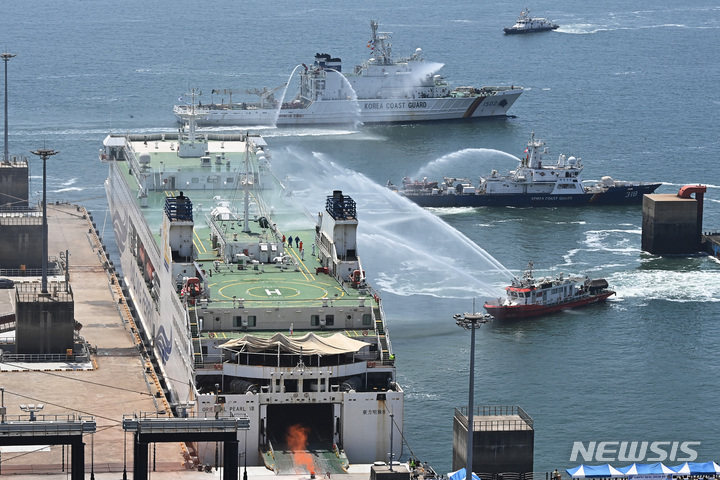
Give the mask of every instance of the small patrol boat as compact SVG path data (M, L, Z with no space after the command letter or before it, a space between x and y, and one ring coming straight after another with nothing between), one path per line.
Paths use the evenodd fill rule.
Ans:
M533 317L562 310L575 308L603 301L617 292L610 289L608 283L605 279L590 279L586 277L566 277L561 273L554 278L549 277L533 278L533 265L531 261L522 279L514 278L510 286L506 287L506 297L486 302L483 307L489 314L498 319L512 319Z
M554 30L560 27L559 25L545 18L534 18L530 16L529 9L524 9L515 24L511 27L505 28L503 29L505 34L514 34L538 32Z

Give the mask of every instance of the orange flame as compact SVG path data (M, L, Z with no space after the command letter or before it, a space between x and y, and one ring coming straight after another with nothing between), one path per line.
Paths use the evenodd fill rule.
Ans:
M310 474L314 474L315 472L314 463L311 455L306 451L307 447L307 436L310 429L306 426L298 424L289 427L286 436L286 440L289 447L293 454L294 463L297 465L304 466Z

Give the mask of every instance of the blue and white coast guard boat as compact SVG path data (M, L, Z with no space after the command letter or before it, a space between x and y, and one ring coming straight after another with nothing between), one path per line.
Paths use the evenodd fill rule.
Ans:
M641 204L644 194L653 193L662 183L616 181L607 175L598 182L586 184L579 179L583 168L581 159L573 156L560 155L556 163L544 160L548 150L543 141L536 139L533 132L524 155L517 168L502 176L494 169L489 176L481 176L475 185L469 178L445 177L442 182L425 180L415 181L405 177L400 188L387 184L410 200L423 207L466 207L499 206L528 207Z

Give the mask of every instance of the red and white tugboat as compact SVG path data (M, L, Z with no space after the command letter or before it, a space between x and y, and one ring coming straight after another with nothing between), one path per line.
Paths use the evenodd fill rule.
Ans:
M586 277L572 277L564 278L562 272L554 278L545 277L536 279L532 275L533 264L530 262L522 280L515 278L510 286L506 287L506 297L486 302L484 306L485 310L494 317L500 319L511 319L532 317L603 301L616 292L609 289L606 279L595 279L591 280Z

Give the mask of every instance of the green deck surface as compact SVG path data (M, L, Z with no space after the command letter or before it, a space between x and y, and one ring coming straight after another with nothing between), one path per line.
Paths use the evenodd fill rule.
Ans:
M235 189L223 188L223 181L214 189L193 189L191 184L184 189L147 191L147 206L141 208L151 233L160 248L163 213L166 198L179 195L181 191L192 202L194 211L194 243L195 259L208 278L211 304L220 307L231 307L233 300L243 299L246 305L258 306L258 301L269 308L280 307L322 306L323 304L357 306L360 297L370 297L369 292L345 287L330 275L316 271L321 265L312 253L315 236L315 219L309 218L307 212L282 190L278 181L271 185L265 184L261 190L252 190L250 194L251 208L248 225L251 232L243 232L243 221L221 221L225 235L231 238L236 235L239 240L249 237L253 241L273 241L270 230L260 228L252 213L260 211L259 205L271 206L272 220L285 237L299 238L303 243L304 255L294 242L292 248L285 244L285 253L294 260L293 264L266 263L239 268L238 264L226 264L212 245L210 228L205 218L216 205L218 198L232 203L235 214L242 216L244 192L241 188ZM198 168L198 159L180 159L172 149L172 142L134 142L133 146L137 155L148 152L152 157L151 166L162 165L166 171L198 171L198 176L217 174L223 178L232 176L223 166L206 170ZM237 168L245 152L232 152L228 149L232 144L245 145L238 142L224 142L226 157L234 159ZM137 185L125 162L121 162L128 185L137 193Z

